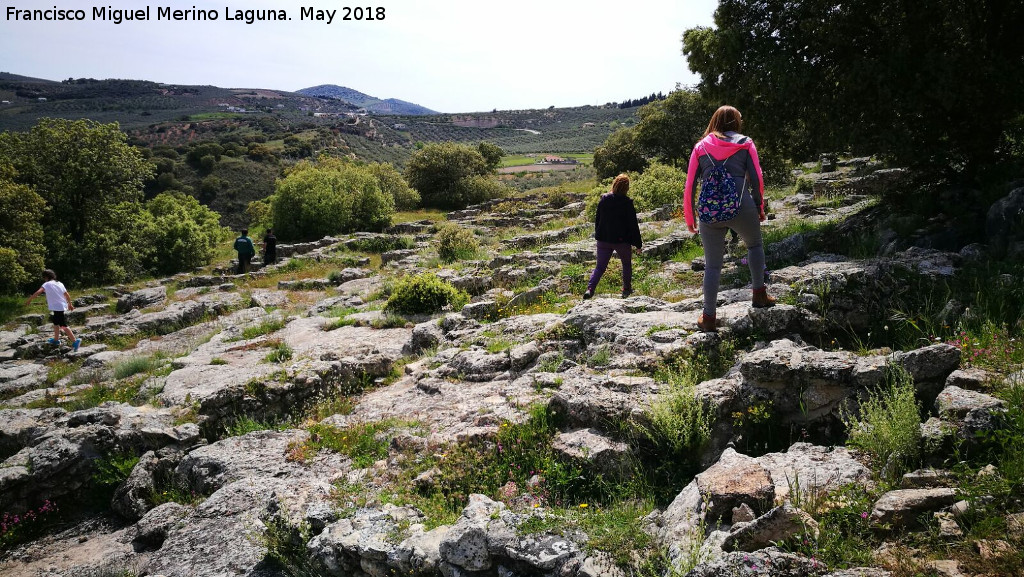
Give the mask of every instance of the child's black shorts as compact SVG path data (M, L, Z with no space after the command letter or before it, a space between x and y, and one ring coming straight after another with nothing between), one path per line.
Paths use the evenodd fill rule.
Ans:
M67 327L68 325L65 314L65 311L51 311L51 321L55 326L62 327Z

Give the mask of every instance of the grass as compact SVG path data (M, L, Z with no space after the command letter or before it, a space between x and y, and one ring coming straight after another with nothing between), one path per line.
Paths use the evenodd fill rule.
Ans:
M286 320L274 318L262 320L260 324L248 327L243 330L240 337L229 339L225 342L232 342L240 340L250 340L268 334L275 332L281 329L286 325Z
M114 378L119 380L133 376L140 373L149 373L157 369L162 363L161 358L156 355L151 356L133 356L115 363L112 368Z
M0 295L0 325L3 325L22 315L26 314L30 311L24 304L25 299L19 296L7 295Z
M271 348L273 349L264 358L264 362L275 363L284 363L292 359L293 355L293 351L289 345L282 341L277 341Z
M230 424L224 426L224 437L231 437L241 436L251 432L258 431L269 430L282 431L291 428L291 423L287 421L260 421L248 415L240 415L231 420Z
M901 367L889 366L885 380L878 390L869 392L868 397L862 401L855 413L843 413L843 419L849 434L848 444L865 451L880 468L884 478L895 479L918 463L920 452L920 408L915 397L915 389L910 375Z
M388 456L388 448L395 429L413 424L390 419L381 421L355 424L344 428L323 424L316 424L308 427L310 437L305 443L297 444L289 448L288 459L301 462L308 462L321 450L328 450L350 457L354 468L365 468Z

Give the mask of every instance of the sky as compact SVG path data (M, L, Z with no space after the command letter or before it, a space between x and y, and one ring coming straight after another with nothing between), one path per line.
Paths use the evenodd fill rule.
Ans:
M699 79L689 71L681 51L681 35L688 28L711 25L717 0L660 0L610 1L565 0L498 2L483 0L363 0L362 7L384 8L382 20L342 21L345 2L330 0L299 2L288 0L169 0L162 2L79 0L0 0L0 71L53 80L73 78L131 78L176 84L209 85L231 88L266 88L292 91L321 84L339 84L379 98L398 98L446 113L604 104L672 90L677 83L694 84ZM9 16L9 10L82 9L85 21L22 21ZM121 22L93 20L93 8L138 9L150 6L150 21ZM157 21L157 8L215 10L217 21ZM234 15L236 10L285 10L291 21L246 22L226 19L225 10ZM336 12L332 23L301 20L301 7Z

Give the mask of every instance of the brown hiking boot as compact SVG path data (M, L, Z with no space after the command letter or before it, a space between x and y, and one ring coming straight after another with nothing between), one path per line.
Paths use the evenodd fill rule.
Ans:
M697 323L697 328L705 332L717 332L716 321L716 316L709 316L702 313L699 317Z
M753 289L752 306L756 308L765 308L774 306L776 303L776 299L767 294L767 287L762 287L761 289Z

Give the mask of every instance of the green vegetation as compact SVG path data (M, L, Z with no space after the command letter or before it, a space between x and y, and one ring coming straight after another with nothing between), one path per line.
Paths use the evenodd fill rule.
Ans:
M260 324L248 327L243 330L240 338L230 340L250 340L268 334L275 332L283 328L287 324L285 320L277 318L272 318L268 319L264 319Z
M115 379L124 379L140 373L147 373L151 372L161 365L161 361L159 357L155 356L135 356L116 362L113 366L113 375Z
M476 257L480 247L479 242L472 231L452 223L443 223L437 226L437 233L434 240L439 258L444 262L448 263L460 260L468 260Z
M322 158L315 164L305 161L298 162L278 184L271 202L271 220L276 235L283 240L310 240L333 234L363 230L379 231L390 224L395 207L395 197L383 192L375 173L369 169L335 158Z
M444 307L449 306L455 309L461 308L470 299L466 293L457 289L433 273L424 273L419 275L403 277L395 281L385 307L385 311L400 314L429 314L441 311Z
M230 424L224 426L224 437L231 437L241 436L251 432L267 430L283 431L291 427L291 423L287 421L261 421L247 415L240 415L231 420Z
M289 451L289 459L307 462L313 458L318 451L326 449L349 457L352 461L355 468L365 468L387 456L390 438L388 434L398 427L410 426L410 424L392 420L356 424L343 428L322 424L316 424L309 427L310 437L305 443L291 447Z
M926 6L905 6L886 0L872 0L853 9L820 2L779 4L742 0L720 3L715 13L715 26L691 28L683 34L683 50L691 69L702 77L698 89L710 101L732 103L751 121L748 132L772 148L795 157L830 149L881 154L908 164L926 164L943 172L963 171L1006 159L1013 151L1001 144L1018 132L1024 105L1023 70L1013 62L1020 48L1012 48L1024 10L1018 3L1009 8L995 2L972 6L950 0ZM972 116L961 112L976 106L982 93L993 104L985 109L993 121L980 128ZM822 99L813 107L794 94L822 94ZM876 14L867 36L863 14ZM907 62L914 62L917 72L909 78L904 71ZM864 66L859 56L867 50L875 56ZM963 70L965 75L954 78L947 71ZM904 33L910 25L919 32L909 37ZM891 86L890 90L878 91L876 86ZM769 87L761 79L774 78Z
M419 191L424 206L451 209L456 209L509 194L505 187L489 177L498 163L492 164L482 153L470 146L450 143L430 144L415 153L406 166L405 176L410 185Z
M264 361L271 363L284 363L292 359L293 351L289 345L282 341L278 341L273 344L271 352L264 357Z
M871 391L866 399L861 402L855 414L844 414L844 421L848 429L849 439L848 444L860 448L869 454L888 479L896 479L918 463L920 452L920 409L915 397L915 390L911 377L901 367L891 366L888 370L885 382L878 391Z

